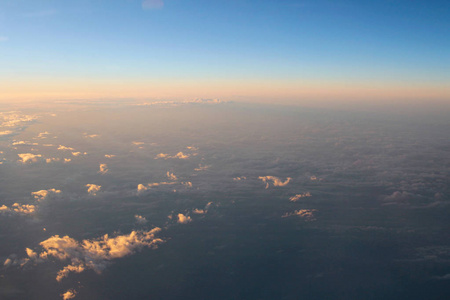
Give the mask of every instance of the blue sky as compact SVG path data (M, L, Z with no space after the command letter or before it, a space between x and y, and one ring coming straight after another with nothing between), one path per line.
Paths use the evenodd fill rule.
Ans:
M319 82L392 82L414 85L420 83L442 87L450 82L450 3L446 1L249 1L229 0L225 1L139 0L82 0L78 1L46 0L1 0L0 5L0 79L23 82L24 77L28 80L89 78L95 81L108 80L196 80L270 80L290 82L300 80Z

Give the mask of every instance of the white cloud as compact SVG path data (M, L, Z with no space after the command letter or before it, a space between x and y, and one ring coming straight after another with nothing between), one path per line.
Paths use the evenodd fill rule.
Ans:
M61 194L61 190L57 190L53 188L51 189L43 190L35 191L37 192L32 192L31 195L39 202L46 200L49 198L54 197L59 194Z
M142 216L138 215L135 215L135 219L137 223L142 224L146 224L147 222L146 218Z
M18 161L24 163L22 164L29 163L34 163L38 161L38 158L40 158L43 156L39 154L26 153L18 154L18 156L22 159Z
M76 294L76 291L72 289L69 290L62 294L61 295L63 298L63 300L67 300L75 298Z
M286 180L283 182L280 178L273 176L260 176L259 179L266 183L266 187L264 188L268 189L269 187L269 182L272 181L273 185L274 186L278 186L282 187L287 185L290 181L293 178L287 177Z
M101 186L100 185L92 184L86 184L86 187L88 187L87 191L90 195L95 196L97 195L97 192L99 192L101 188Z
M307 197L311 197L312 195L311 196L310 192L305 192L307 193L300 194L296 194L296 195L289 198L289 199L291 202L295 202L299 200L301 198Z
M185 216L184 214L179 213L178 216L178 220L177 222L181 224L186 224L192 221L192 220L189 216Z
M99 169L98 173L102 174L106 174L109 170L107 166L107 164L101 164L99 165Z
M155 234L161 230L159 227L148 231L133 231L127 235L121 235L114 237L109 237L108 233L102 237L97 239L78 241L68 236L63 236L55 235L40 243L40 245L43 249L42 253L37 253L30 249L27 249L28 258L20 260L23 264L30 262L41 263L53 257L61 261L67 261L71 262L57 273L56 280L59 281L68 276L71 272L80 273L87 269L91 269L100 274L112 260L124 257L133 254L145 247L154 248L163 240L155 237Z
M142 8L148 10L160 9L163 8L164 4L165 3L161 0L144 0L142 3Z

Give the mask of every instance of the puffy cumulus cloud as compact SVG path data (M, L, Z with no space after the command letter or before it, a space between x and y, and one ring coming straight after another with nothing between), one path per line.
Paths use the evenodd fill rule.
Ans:
M198 167L193 170L197 171L204 171L210 168L210 165L202 165L200 163Z
M92 184L86 184L87 189L88 187L87 192L91 195L96 196L98 191L100 191L101 187L100 185Z
M176 154L171 156L171 155L164 153L160 153L157 155L156 155L155 159L187 159L191 157L191 156L195 156L198 154L196 153L190 154L186 154L180 151Z
M61 145L59 145L59 148L58 146L57 150L61 150L66 151L66 150L68 151L72 151L76 150L74 148Z
M302 198L309 197L313 196L309 193L311 192L307 192L302 194L297 194L289 198L289 199L291 202L295 202L301 199Z
M140 215L137 215L136 213L135 218L135 219L138 224L142 224L142 225L147 223L148 222L146 218Z
M112 158L116 156L117 155L109 154L105 154L105 156L104 154L105 158Z
M32 214L36 211L36 207L35 205L31 205L14 203L11 207L7 207L6 205L2 205L0 208L0 214L6 214L10 215L12 214L27 215Z
M235 177L234 176L233 181L239 181L248 179L244 176L240 177Z
M43 156L39 154L25 153L20 153L22 154L17 154L20 158L19 162L22 162L23 164L30 163L34 163L38 161L38 160Z
M302 218L306 221L313 221L315 220L314 216L314 212L318 211L314 209L300 209L302 210L297 210L291 213L287 213L282 216L284 218L293 216L297 216Z
M99 169L98 173L102 174L106 174L109 170L107 164L101 164L99 165Z
M206 214L208 211L212 203L213 202L209 202L203 209L194 209L192 212L195 214Z
M266 183L266 187L264 188L268 189L269 187L269 182L272 181L273 185L274 186L278 186L282 187L287 185L290 181L293 178L287 177L286 180L283 182L280 178L273 176L261 176L257 178L261 180L265 183Z
M53 188L51 189L43 190L35 191L37 192L32 192L31 195L39 202L41 202L45 200L56 196L59 194L61 194L61 190L57 190Z
M168 171L166 175L167 175L168 179L171 180L175 181L179 179L176 177L178 176L174 175L174 173L171 173Z
M180 213L178 215L178 220L177 222L181 224L186 224L192 221L192 219L190 217Z
M69 262L69 264L59 271L55 279L59 281L68 276L71 272L80 273L87 269L91 269L100 274L112 260L124 257L133 254L145 247L154 248L163 241L154 235L162 229L158 228L147 231L132 231L130 234L111 237L107 234L100 238L89 240L87 239L80 242L68 236L61 237L58 235L53 236L41 242L40 245L43 249L39 254L30 249L26 250L28 258L17 261L23 264L28 262L41 263L52 258L65 262Z
M142 3L142 8L146 10L152 10L159 9L163 8L164 4L165 3L161 0L144 0Z
M63 300L67 300L75 298L76 294L76 291L72 289L69 290L65 292L66 293L61 294Z

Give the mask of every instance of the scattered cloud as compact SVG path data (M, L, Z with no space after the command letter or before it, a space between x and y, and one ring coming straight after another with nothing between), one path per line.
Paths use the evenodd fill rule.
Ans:
M72 161L72 159L68 158L64 158L64 163L67 163Z
M47 158L46 161L46 163L57 162L55 161L60 161L60 158Z
M198 167L193 170L197 171L204 171L210 168L210 165L202 165L200 163Z
M39 160L38 159L42 157L43 156L39 154L25 153L20 153L22 154L17 154L20 158L19 162L22 162L23 164L30 163L35 163Z
M161 182L157 183L148 183L147 185L139 184L138 183L137 189L138 193L144 192L145 191L154 187L165 185L172 185L177 183L175 182Z
M4 130L6 131L0 131L0 136L4 136L13 134L13 131L9 130Z
M36 207L35 205L31 205L23 204L23 205L16 203L14 203L10 208L5 205L0 206L0 214L15 214L28 215L33 213L36 211Z
M23 265L29 263L42 263L52 258L58 259L63 262L71 262L57 273L56 280L59 281L68 276L71 272L80 273L87 269L91 269L98 273L102 272L112 260L124 257L135 253L145 247L154 248L163 241L155 236L161 229L157 227L148 231L133 231L129 234L125 235L119 235L115 237L111 237L107 234L97 239L78 241L68 236L61 237L58 235L53 236L41 242L40 245L43 248L42 252L38 253L26 247L26 251L28 257L20 260L16 259L4 262L10 265Z
M100 136L99 134L93 134L83 133L83 136L86 138L96 138Z
M38 145L38 143L34 143L26 141L13 141L12 145L15 146L19 145L28 146L34 146Z
M37 138L42 139L47 138L50 133L46 131L44 132L42 132L38 134Z
M76 150L74 148L61 145L58 145L60 146L56 149L59 150L67 150L72 151Z
M87 155L87 152L72 152L72 155L75 156Z
M178 180L177 176L172 173L171 174L168 170L167 175L168 179L171 180L175 181Z
M73 289L69 289L69 290L62 294L61 295L63 298L63 300L67 300L75 298L77 292Z
M136 222L139 224L146 224L148 222L146 218L140 215L137 215L136 213L135 218Z
M177 222L181 224L186 224L192 221L192 220L189 216L185 216L184 214L179 213L178 216L178 220Z
M117 155L109 154L105 154L105 156L104 154L105 158L112 158L116 156Z
M273 185L273 186L277 186L281 187L285 186L289 183L292 178L288 177L286 179L284 182L279 178L274 176L261 176L257 178L261 180L265 183L266 183L266 187L264 188L268 189L269 187L269 182L272 181Z
M197 155L197 153L191 154L185 154L182 152L178 152L178 153L172 156L168 154L164 153L160 153L154 158L157 159L161 159L159 158L168 159L173 159L171 158L180 159L187 159L193 156Z
M300 209L302 210L297 210L291 213L287 213L282 216L284 218L293 216L297 216L302 218L306 220L304 221L313 221L315 220L314 216L314 212L318 211L314 209Z
M209 202L203 209L194 209L192 212L195 214L206 214L212 203L213 202Z
M101 164L99 165L99 169L98 173L102 174L106 174L109 170L107 164Z
M240 177L234 177L233 180L236 181L246 180L247 178L244 176Z
M97 192L99 192L101 188L101 186L100 185L92 184L86 184L87 189L88 187L87 191L90 195L95 196L97 195Z
M57 195L61 194L61 190L57 190L53 188L51 189L43 190L35 191L37 192L32 192L31 195L39 202L45 201L46 200L50 198L56 197Z
M295 202L299 200L300 200L300 198L310 197L313 196L309 193L311 192L305 192L307 193L300 194L296 194L296 195L289 198L289 199L291 202Z

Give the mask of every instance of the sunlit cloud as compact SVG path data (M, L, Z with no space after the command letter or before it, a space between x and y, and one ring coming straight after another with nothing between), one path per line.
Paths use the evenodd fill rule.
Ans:
M93 134L83 133L83 136L87 138L96 138L100 136L99 134Z
M60 146L56 149L59 150L67 150L72 151L76 150L74 148L61 145L58 145Z
M307 192L302 194L297 194L289 198L289 199L291 202L295 202L301 199L302 198L309 197L313 196L309 193L311 192Z
M52 188L53 189L41 190L34 192L32 192L31 195L39 202L41 202L48 199L48 198L52 198L56 196L61 194L61 190L59 190Z
M135 253L145 247L152 248L156 248L157 244L164 241L154 236L162 229L158 228L147 231L132 231L130 234L111 237L107 234L97 239L78 241L68 236L61 237L58 235L53 236L41 242L40 245L43 249L42 252L38 253L26 247L27 258L13 260L9 257L8 265L23 265L29 263L42 263L53 258L65 262L70 262L57 273L56 280L60 281L71 273L80 273L88 269L94 270L97 273L101 273L108 265L112 260L124 257Z
M234 176L233 181L240 181L248 179L244 176L240 176L242 177L235 177Z
M77 292L73 289L69 289L71 290L68 290L64 293L60 295L63 297L63 300L67 300L75 298Z
M202 165L200 163L198 167L193 170L198 171L204 171L210 168L210 166L208 165Z
M99 191L100 191L101 187L100 185L92 184L86 184L87 189L88 187L87 191L90 195L95 196L96 196Z
M184 214L179 213L178 216L178 220L177 222L181 224L186 224L192 221L192 220L189 216L185 216Z
M142 224L142 225L147 223L148 222L146 218L140 215L135 215L135 219L138 224Z
M274 176L261 176L257 178L261 180L265 183L266 183L266 187L264 188L268 189L269 187L269 182L272 181L273 185L273 186L277 186L281 187L285 186L289 183L292 178L288 177L286 179L284 182L279 178Z
M195 214L206 214L208 211L212 203L213 202L209 202L203 209L194 209L192 212Z
M104 154L105 158L112 158L116 157L116 155L110 154L105 154L105 156Z
M38 145L38 143L34 143L26 141L15 141L11 144L14 146L20 145L27 146L34 146Z
M291 213L287 213L282 216L284 218L288 217L295 216L302 218L306 221L313 221L315 220L314 213L318 210L312 209L300 209L302 210L297 210Z
M60 161L60 158L47 158L46 161L46 163L50 163Z
M160 153L154 158L157 159L161 159L159 158L166 159L174 159L172 158L179 159L187 159L193 156L197 155L197 153L190 154L186 154L180 151L176 154L172 156L168 154L164 153Z
M15 203L10 207L8 207L5 205L0 206L0 214L15 214L26 215L33 214L36 210L37 207L35 205L31 205Z
M42 132L38 134L37 138L42 139L47 138L50 133L46 131L44 132Z
M39 154L25 153L20 153L22 154L17 154L20 158L19 162L22 162L23 164L30 163L35 163L39 160L38 159L42 157L43 156Z
M10 130L6 130L4 131L0 131L0 136L3 136L10 135L14 132Z
M102 174L106 174L109 170L107 164L101 164L99 165L99 169L98 173Z
M168 179L171 180L175 181L178 180L177 176L172 173L171 174L168 170L167 175Z

